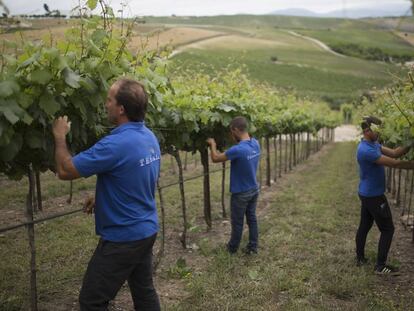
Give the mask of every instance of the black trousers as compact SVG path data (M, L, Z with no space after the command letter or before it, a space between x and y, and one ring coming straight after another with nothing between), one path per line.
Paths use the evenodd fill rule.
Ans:
M89 311L96 310L107 310L109 301L114 299L121 286L127 281L130 289L134 304L135 310L156 311L160 310L159 298L153 285L152 272L152 249L156 238L156 234L148 238L137 241L120 243L107 241L101 239L87 267L79 297L80 309Z
M381 233L378 247L377 266L382 266L386 263L394 232L394 227L391 212L385 195L374 197L367 197L359 196L361 201L361 215L359 227L356 236L356 249L357 257L360 258L366 257L364 251L367 236L372 226L374 221L378 227Z

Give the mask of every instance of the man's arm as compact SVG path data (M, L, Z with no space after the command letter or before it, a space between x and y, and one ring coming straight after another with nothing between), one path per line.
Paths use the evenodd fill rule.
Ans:
M215 163L224 162L228 160L226 155L224 154L226 153L221 153L217 151L217 147L214 138L209 138L208 140L207 138L207 142L210 146L211 151L210 153L212 162Z
M394 149L389 148L387 147L381 146L381 151L385 156L396 159L406 154L410 149L409 147L398 147Z
M70 129L70 124L66 115L65 117L60 117L54 121L53 126L53 131L55 142L55 156L56 170L59 178L63 180L71 180L76 179L81 177L75 166L73 165L72 158L67 147L66 140L66 136Z
M389 167L400 169L414 169L414 161L407 161L397 160L387 156L382 155L379 159L375 161L375 163Z

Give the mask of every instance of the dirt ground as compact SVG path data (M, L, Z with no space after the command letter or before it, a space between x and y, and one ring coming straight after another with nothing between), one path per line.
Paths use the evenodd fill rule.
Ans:
M175 47L205 39L217 36L223 34L220 32L206 29L186 27L167 28L159 25L136 25L134 27L132 39L128 46L133 52L141 50L153 50L169 45ZM65 33L71 26L76 25L78 21L59 19L30 20L31 27L25 30L8 33L0 34L0 41L5 40L19 43L25 41L36 41L41 39L49 41L52 34L53 42L64 39Z
M414 46L414 33L406 32L397 32L397 35L401 37L403 39L409 43Z
M152 50L169 45L174 47L200 40L220 35L222 34L220 32L204 29L184 27L178 27L176 28L167 29L165 30L155 31L148 35L147 34L141 35L137 34L137 35L133 37L129 47L132 51L139 49L147 49Z

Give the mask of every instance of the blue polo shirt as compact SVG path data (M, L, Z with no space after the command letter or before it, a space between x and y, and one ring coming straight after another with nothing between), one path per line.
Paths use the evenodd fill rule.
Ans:
M128 122L117 127L108 135L99 141L89 149L73 157L73 163L81 176L86 177L97 174L97 179L95 201L96 205L95 212L95 220L96 232L102 239L115 242L123 242L139 240L152 236L158 231L158 221L155 197L155 187L159 175L161 154L158 141L154 134L141 122Z
M230 188L230 193L239 193L248 191L258 187L256 176L257 169L260 157L260 146L256 139L252 138L249 140L244 140L228 149L225 153L226 157L231 161Z
M384 166L375 163L382 155L381 149L381 145L377 142L370 142L365 140L361 140L357 150L357 158L359 165L360 178L359 189L359 194L362 196L369 197L380 196L385 193L385 171Z

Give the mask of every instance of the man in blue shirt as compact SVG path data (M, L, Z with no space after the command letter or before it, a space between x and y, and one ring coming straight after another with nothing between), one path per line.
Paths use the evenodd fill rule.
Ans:
M211 137L207 141L210 146L211 152L211 158L214 163L231 160L230 190L231 194L231 222L232 228L230 240L227 245L227 249L231 253L237 252L241 241L245 214L249 230L249 243L243 250L246 254L257 253L258 243L258 230L256 214L256 208L259 191L256 175L258 165L260 157L260 146L256 139L250 137L247 128L247 120L243 117L235 117L230 124L230 131L234 140L238 143L223 153L217 152L216 141Z
M365 117L361 125L363 132L363 138L360 143L357 150L357 158L359 165L360 176L359 191L358 191L361 204L361 214L359 227L356 236L356 246L357 264L360 265L367 263L364 252L367 235L372 226L374 221L377 225L381 233L378 248L377 262L375 268L376 274L395 274L399 271L396 268L386 264L388 253L391 245L394 229L391 211L385 196L385 173L384 166L402 169L414 169L414 161L407 161L395 160L408 152L409 148L405 147L400 147L393 149L385 147L378 143L378 134L375 128L380 125L381 121L374 117Z
M73 157L69 153L66 143L66 136L70 129L70 123L66 116L58 118L53 124L53 132L55 139L55 156L57 173L60 179L69 180L97 174L95 202L87 202L88 208L94 205L96 232L100 240L87 268L80 293L79 300L81 310L107 310L109 301L113 299L123 284L127 279L136 310L160 310L159 300L152 279L152 250L158 230L158 222L155 198L155 187L159 175L161 154L158 141L153 133L145 126L144 121L148 100L144 87L138 82L128 79L122 79L112 84L105 104L109 121L116 126L114 130L89 149Z

